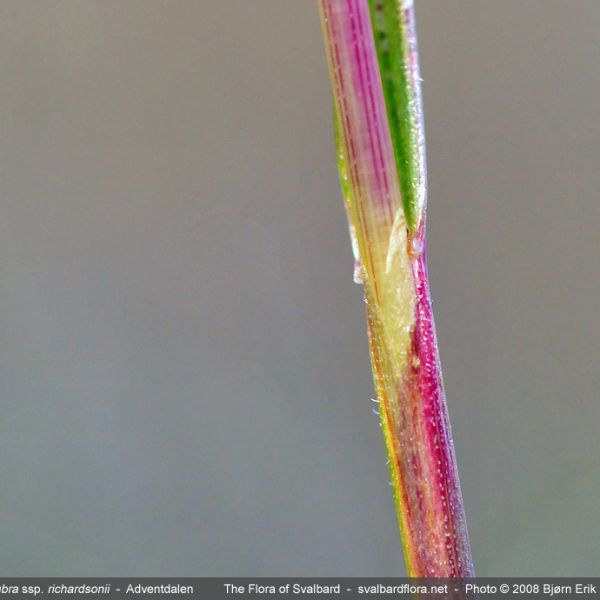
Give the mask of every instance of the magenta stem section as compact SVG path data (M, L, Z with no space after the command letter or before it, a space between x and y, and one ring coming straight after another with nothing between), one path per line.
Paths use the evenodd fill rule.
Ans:
M414 358L411 362L410 373L398 390L399 411L403 416L394 423L399 446L396 458L404 481L407 518L406 542L407 550L411 552L411 570L415 575L437 577L473 577L474 572L452 437L446 402L430 296L426 263L426 253L424 249L412 262L416 294L416 318L412 338L412 351Z

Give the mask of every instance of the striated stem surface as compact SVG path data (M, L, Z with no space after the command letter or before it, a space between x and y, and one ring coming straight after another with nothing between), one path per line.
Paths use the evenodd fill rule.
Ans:
M356 262L356 277L364 286L371 358L408 574L417 577L473 577L473 568L441 373L427 276L425 244L426 173L417 49L412 2L397 0L319 0L320 10L333 90L337 156L341 183Z

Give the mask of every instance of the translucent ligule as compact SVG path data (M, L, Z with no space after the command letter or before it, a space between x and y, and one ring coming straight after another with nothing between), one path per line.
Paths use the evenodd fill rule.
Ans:
M424 248L425 168L414 35L407 44L402 41L402 30L389 32L395 21L390 16L398 14L397 27L412 25L412 7L395 3L398 13L389 12L391 0L379 0L369 6L368 0L319 0L333 90L339 172L359 275L365 291L371 357L399 519L409 576L455 577L473 575L473 570L440 369L428 286ZM404 93L389 93L382 82L394 71L388 46L382 47L387 61L381 69L382 42L395 38L407 76L394 83L411 87ZM404 126L391 124L388 115L394 110L409 117ZM376 25L377 11L386 9L387 22ZM380 37L378 49L374 38L384 25L386 38ZM402 145L403 158L398 161L398 144ZM409 101L409 108L394 105Z

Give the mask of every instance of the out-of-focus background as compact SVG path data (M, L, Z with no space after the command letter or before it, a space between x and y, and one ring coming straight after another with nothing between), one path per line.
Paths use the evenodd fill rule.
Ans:
M382 441L373 403L361 288L352 282L352 257L334 159L329 83L316 4L309 0L57 0L45 2L0 1L0 574L5 575L264 575L401 575L404 571ZM476 568L479 575L597 575L600 550L600 405L598 401L600 170L600 3L596 0L504 0L417 0L430 176L429 264L443 366Z

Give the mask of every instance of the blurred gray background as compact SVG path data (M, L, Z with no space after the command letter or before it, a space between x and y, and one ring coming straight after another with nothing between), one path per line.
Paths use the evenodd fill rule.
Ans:
M382 441L370 399L372 392L361 288L352 282L352 257L334 159L329 83L316 5L312 0L0 0L0 574L5 575L202 575L385 576L404 572ZM600 532L598 248L600 167L600 3L596 0L417 0L430 176L429 261L442 359L476 567L478 575L598 575Z

